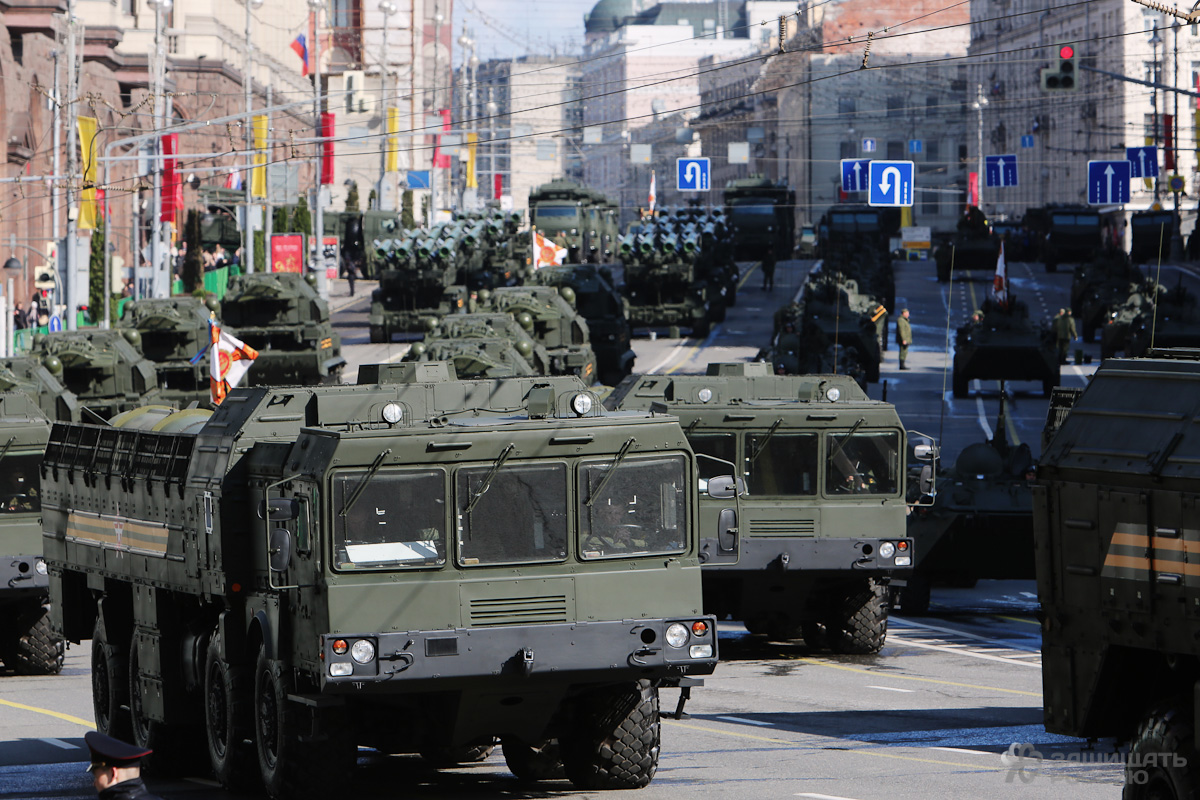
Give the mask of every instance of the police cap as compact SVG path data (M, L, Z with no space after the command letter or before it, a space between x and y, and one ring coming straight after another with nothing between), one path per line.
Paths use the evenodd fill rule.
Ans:
M132 745L101 733L94 731L89 731L83 736L90 751L90 763L88 767L89 772L99 768L109 767L124 768L135 766L142 759L150 755L153 751Z

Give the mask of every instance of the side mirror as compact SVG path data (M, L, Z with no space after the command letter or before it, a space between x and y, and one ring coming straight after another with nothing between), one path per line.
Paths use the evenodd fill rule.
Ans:
M292 534L285 528L274 528L270 534L268 548L270 569L275 572L283 572L289 567L292 548Z
M709 497L716 499L729 499L738 496L738 486L735 479L732 475L715 476L707 481L707 493Z
M922 467L920 472L919 483L920 492L922 496L933 496L935 491L934 471L932 466L927 464Z
M300 509L299 500L294 498L276 498L265 502L259 509L259 518L277 522L294 520L299 517Z
M732 553L737 551L738 539L737 516L735 509L722 509L718 517L717 538L719 550L723 553Z

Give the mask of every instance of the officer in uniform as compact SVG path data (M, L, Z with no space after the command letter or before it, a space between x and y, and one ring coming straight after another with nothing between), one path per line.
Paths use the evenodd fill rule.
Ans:
M1069 345L1073 339L1078 340L1078 336L1074 318L1068 309L1060 308L1059 312L1054 321L1059 365L1067 365Z
M908 349L912 341L912 331L909 319L909 311L906 307L901 312L896 324L896 331L897 343L899 347L898 358L900 370L906 370L905 362L908 353Z
M93 774L94 785L101 800L162 800L146 788L140 775L140 761L150 755L152 751L135 746L95 731L90 731L83 736L90 751L90 763L87 770Z

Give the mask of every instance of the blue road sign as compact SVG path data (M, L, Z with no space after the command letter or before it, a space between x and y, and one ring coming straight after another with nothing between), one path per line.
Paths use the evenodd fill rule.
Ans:
M706 157L701 158L677 158L677 190L682 191L710 191L710 160Z
M1035 144L1035 137L1032 135L1021 135L1021 148L1033 148Z
M1158 152L1156 146L1144 146L1142 147L1126 147L1126 157L1131 165L1131 177L1153 178L1159 175Z
M410 189L426 189L430 188L430 170L425 170L413 171L411 170L407 172L407 187Z
M1017 160L1015 155L1010 155L985 156L985 174L987 187L999 187L1018 186Z
M866 191L868 183L870 159L841 159L842 190L847 192L854 191Z
M917 139L913 139L908 141L908 152L911 154L921 154L923 151L923 140Z
M63 330L62 320L57 314L50 317L48 324L48 330L51 332L57 332Z
M868 201L871 206L913 206L914 172L914 164L910 161L871 161L869 173L869 190Z
M864 138L861 143L862 145L861 149L863 153L871 153L876 152L876 140L872 138Z
M1132 164L1128 161L1088 161L1088 183L1087 192L1089 205L1123 204L1129 202Z
M1185 179L1179 175L1171 175L1168 180L1168 186L1171 192L1182 192L1185 188Z

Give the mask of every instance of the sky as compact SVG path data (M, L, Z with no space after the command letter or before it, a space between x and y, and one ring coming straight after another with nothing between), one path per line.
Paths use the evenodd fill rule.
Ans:
M556 49L559 54L577 53L582 50L584 30L583 17L598 0L454 0L453 13L455 41L461 32L464 20L470 36L476 41L476 54L481 61L497 58L507 58L530 54L552 54ZM456 66L462 62L462 49L456 41L453 60Z

